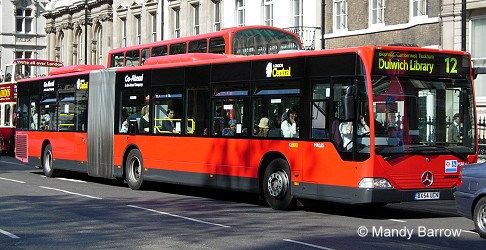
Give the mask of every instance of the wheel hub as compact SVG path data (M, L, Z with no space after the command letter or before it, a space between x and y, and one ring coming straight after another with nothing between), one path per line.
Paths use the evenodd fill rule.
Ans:
M287 190L288 184L288 179L285 173L280 171L273 173L269 176L268 181L268 187L269 193L274 197L278 197L276 198L283 196Z

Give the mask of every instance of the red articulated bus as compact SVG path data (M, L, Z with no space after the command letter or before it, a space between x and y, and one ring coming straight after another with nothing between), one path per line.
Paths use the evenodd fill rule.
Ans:
M23 121L17 123L17 137L16 158L42 168L46 176L53 177L63 170L86 172L91 176L124 179L132 189L141 189L147 181L153 181L258 193L275 209L289 209L300 199L315 199L351 204L382 204L409 201L453 199L453 192L459 180L461 165L478 161L473 77L470 54L463 52L399 46L365 46L352 48L239 57L217 54L212 55L192 54L166 56L166 60L148 58L144 66L112 68L55 75L39 79L23 80L18 83L18 107ZM42 121L35 113L50 114L50 125L34 129L29 125L34 118L40 125ZM457 123L452 119L457 113L459 118ZM458 133L448 133L458 127Z
M139 45L114 49L108 52L108 67L133 66L143 65L146 59L150 57L172 55L190 53L205 53L244 55L276 54L289 51L302 50L302 45L300 39L296 34L282 29L270 26L245 26L243 27L227 28L220 31L180 38L160 41Z
M12 64L7 64L0 85L0 151L13 151L15 142L14 138L15 130L17 88L16 84L18 80L37 76L47 74L49 69L54 67L62 67L63 65L61 62L36 59L15 59Z

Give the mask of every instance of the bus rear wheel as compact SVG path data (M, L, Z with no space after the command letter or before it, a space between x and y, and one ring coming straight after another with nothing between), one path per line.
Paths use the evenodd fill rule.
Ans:
M53 158L52 147L49 143L44 149L43 153L42 164L43 171L46 177L55 177L59 174L59 170L55 170L53 166Z
M293 208L294 204L296 203L294 199L291 191L290 178L290 169L286 161L282 159L276 159L271 161L265 171L264 176L262 183L262 186L265 199L270 206L274 209L279 210L287 210Z
M129 152L125 164L125 170L126 180L130 188L134 190L138 190L143 188L144 181L143 178L143 160L140 151L136 149L134 149Z

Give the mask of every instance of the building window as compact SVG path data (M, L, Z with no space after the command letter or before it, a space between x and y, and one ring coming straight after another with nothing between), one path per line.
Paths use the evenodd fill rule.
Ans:
M200 26L199 21L199 3L193 3L192 6L193 28L193 35L195 35L199 34L199 30Z
M97 32L97 54L98 64L103 64L103 54L102 37L102 30L101 26L100 26Z
M371 25L382 24L384 23L384 11L385 7L384 2L386 0L371 0L370 3L370 13L371 19L370 17L371 23Z
M18 78L14 80L19 80L25 78L31 77L33 72L30 70L32 70L31 66L23 65L24 66L20 66L20 74L16 74L14 75ZM15 59L21 58L30 59L32 58L32 51L15 51Z
M264 24L269 26L273 26L273 0L263 0L264 16Z
M243 0L236 0L236 11L237 25L238 27L245 26L245 1Z
M127 21L124 17L122 20L121 18L122 26L122 46L125 47L127 46Z
M16 8L16 32L19 33L23 33L27 34L32 32L32 22L33 18L31 9L22 9L18 8L17 10Z
M84 37L82 32L79 32L77 38L78 43L77 44L77 50L78 60L78 64L84 64L83 58L84 54Z
M151 17L152 27L152 34L151 41L153 42L157 41L157 20L156 13L150 13Z
M137 29L136 32L136 44L141 44L142 42L141 38L142 32L141 16L140 15L136 15L138 16L135 16L136 22L136 26L137 24L136 29Z
M427 15L427 0L411 0L412 2L411 7L412 5L412 17L416 17L423 16Z
M293 0L292 8L293 18L293 25L294 27L298 27L303 26L303 0Z
M474 67L486 67L486 46L484 46L484 35L486 32L486 18L480 18L471 20L471 38L470 45L471 43L470 53L475 56L472 59ZM482 97L486 96L486 74L479 74L475 80L475 86L476 96Z
M179 38L181 34L180 31L180 8L173 8L174 32L174 38Z
M56 60L62 62L64 62L65 55L64 54L65 49L64 40L64 33L62 32L60 32L58 36L58 39L56 49Z
M334 27L336 30L340 30L347 29L347 0L334 0Z
M221 22L220 5L220 1L216 1L215 3L214 1L214 31L218 31L221 30Z

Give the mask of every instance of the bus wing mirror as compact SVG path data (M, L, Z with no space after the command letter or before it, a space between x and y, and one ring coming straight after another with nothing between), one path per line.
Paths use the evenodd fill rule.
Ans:
M355 118L355 105L354 92L354 88L353 86L349 86L346 91L346 93L343 98L344 112L344 120L347 121L353 121Z
M476 79L478 74L486 74L486 67L474 67L473 70L473 78Z

